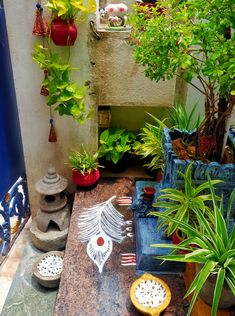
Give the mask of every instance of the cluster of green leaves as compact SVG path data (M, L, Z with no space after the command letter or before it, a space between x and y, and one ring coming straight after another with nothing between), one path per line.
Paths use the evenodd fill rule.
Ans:
M69 19L73 19L77 17L79 13L91 13L95 12L96 8L96 4L94 0L88 0L87 4L85 4L83 0L48 0L46 6L54 15L66 20Z
M197 105L196 103L189 112L187 111L185 106L181 104L178 104L173 107L169 109L168 113L170 126L180 129L180 130L188 132L194 129L198 128L202 120L199 114L198 115L195 121L195 112Z
M235 45L235 35L233 31L229 40L224 37L224 30L235 27L235 5L233 0L196 0L198 1L186 0L181 1L175 0L163 0L156 3L156 8L151 8L151 13L147 7L143 11L137 4L129 18L129 22L132 27L132 42L134 46L134 54L136 61L144 65L146 76L157 81L161 79L166 80L173 78L174 74L180 76L190 83L195 76L200 79L202 87L199 90L209 98L214 98L214 94L228 95L230 93L235 94L235 79L234 75L235 69L235 59L234 55ZM164 10L161 15L158 10ZM215 100L210 100L212 104Z
M129 152L132 150L132 145L134 142L136 137L135 134L124 129L106 129L100 134L99 143L100 143L98 153L99 151L99 157L105 157L106 160L111 161L115 164L117 164L119 160L123 157L124 153Z
M212 200L211 194L205 194L204 192L209 189L211 184L214 185L223 181L219 180L214 180L208 181L198 186L193 185L192 178L192 172L193 162L187 168L185 173L179 171L179 173L184 181L184 189L180 189L168 188L161 190L162 194L158 197L158 201L153 204L154 207L162 209L162 211L156 212L152 212L149 214L157 217L161 215L167 216L167 219L161 220L159 224L159 229L165 227L167 236L171 236L178 228L178 223L170 221L173 218L177 220L188 224L196 229L199 227L199 222L198 213L203 214L204 218L211 224L213 223L213 212L207 204L208 201Z
M160 244L156 244L151 246L166 248L172 248L173 250L169 255L158 257L159 259L180 262L192 262L202 264L202 268L196 276L186 293L185 296L186 297L193 293L192 299L188 311L187 315L191 314L193 306L202 288L208 277L212 276L216 278L211 316L216 316L223 286L225 283L229 288L235 297L235 224L230 231L228 218L229 219L231 210L235 200L235 189L230 196L227 212L228 213L227 220L223 217L224 212L222 199L219 205L217 205L217 200L211 180L209 178L210 187L210 191L213 203L214 225L211 226L208 222L203 213L198 212L198 227L193 227L189 224L182 221L163 212L157 215L163 219L171 221L175 225L188 237L178 245ZM185 254L179 254L178 250L185 250Z
M84 175L85 173L89 173L90 174L94 169L95 171L98 167L102 167L98 164L98 152L94 153L95 154L90 154L83 148L82 152L76 151L71 151L68 158L68 162L73 169L78 171Z
M140 156L143 159L148 158L152 159L147 163L143 166L151 170L164 169L164 153L162 143L162 139L164 127L165 127L164 120L162 121L158 119L154 116L152 114L148 113L154 120L154 125L146 122L144 126L138 136L140 140L135 142L133 147L135 154Z
M76 83L70 81L70 76L71 70L76 68L71 68L69 64L63 63L60 57L57 53L53 53L49 48L45 48L41 45L36 45L35 50L32 56L34 61L39 64L40 68L48 72L47 78L41 83L48 90L49 94L47 102L48 105L51 106L56 104L56 108L60 115L67 115L71 116L80 123L82 123L93 114L93 109L86 113L84 102L85 92L85 87L83 86L78 87Z

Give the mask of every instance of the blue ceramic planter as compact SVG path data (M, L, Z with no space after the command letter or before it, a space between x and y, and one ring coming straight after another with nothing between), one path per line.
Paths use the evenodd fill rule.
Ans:
M195 160L193 164L192 169L192 177L194 184L200 185L202 183L208 180L208 175L212 179L219 179L224 181L223 183L216 185L216 192L220 197L223 193L226 208L227 198L235 187L235 163L224 164L220 164L216 162L205 163L199 160ZM189 160L180 160L174 151L172 146L171 141L180 137L183 135L183 132L177 129L171 130L165 128L164 131L163 142L163 146L165 157L165 168L163 180L161 186L163 188L171 187L179 189L184 187L184 180L177 171L185 172L188 166L193 161ZM231 144L235 144L235 138L230 132L229 136ZM195 134L194 130L191 134Z

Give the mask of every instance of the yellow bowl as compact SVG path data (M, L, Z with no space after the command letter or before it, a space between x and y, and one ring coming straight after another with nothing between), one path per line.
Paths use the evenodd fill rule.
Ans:
M160 315L161 312L169 305L171 298L171 293L170 289L166 283L162 280L159 278L147 273L146 273L141 276L141 277L134 281L130 289L130 297L133 304L139 312L140 312L145 315L156 316ZM137 300L136 295L136 290L139 285L143 282L148 280L155 281L155 282L160 284L164 289L166 294L164 300L161 304L156 307L147 307L143 305Z

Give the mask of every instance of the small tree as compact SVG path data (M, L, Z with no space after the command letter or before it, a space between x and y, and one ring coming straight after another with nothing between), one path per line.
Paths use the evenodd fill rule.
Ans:
M136 5L130 17L130 22L132 26L132 42L134 46L134 58L145 67L145 75L155 81L171 79L175 75L180 77L193 86L205 96L205 118L198 130L198 140L197 149L202 140L206 137L209 142L208 151L204 158L212 160L221 161L228 120L232 112L235 102L235 36L232 30L235 25L235 7L234 0L162 0L157 3L155 8L141 7ZM201 84L196 86L192 81L196 76Z

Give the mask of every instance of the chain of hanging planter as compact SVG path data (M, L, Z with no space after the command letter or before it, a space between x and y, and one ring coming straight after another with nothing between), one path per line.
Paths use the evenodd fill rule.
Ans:
M49 27L47 22L43 15L43 9L42 5L41 0L40 0L36 2L36 7L35 22L34 22L32 34L36 36L41 37L42 41L42 45L44 49L45 47L45 38L49 33ZM49 114L50 112L49 120L50 128L48 140L50 142L55 142L57 141L57 137L54 126L54 120L53 118L51 106L50 107ZM49 92L46 86L42 85L40 93L43 96L49 96ZM48 71L46 68L44 71L44 79L48 79Z

